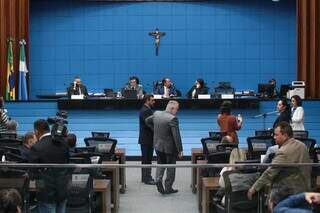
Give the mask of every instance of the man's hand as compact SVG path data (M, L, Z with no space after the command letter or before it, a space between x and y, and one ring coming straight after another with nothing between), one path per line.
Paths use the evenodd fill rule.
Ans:
M320 204L320 193L307 192L306 194L305 192L305 200L310 204L314 203L316 204Z
M178 155L179 160L180 159L183 159L183 152L180 152Z
M252 200L253 195L256 193L256 190L252 187L248 190L247 195L248 199L251 200Z

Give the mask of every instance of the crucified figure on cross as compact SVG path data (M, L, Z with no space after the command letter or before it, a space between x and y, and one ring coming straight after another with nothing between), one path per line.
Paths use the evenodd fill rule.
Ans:
M155 41L154 43L156 48L156 55L157 57L159 53L160 41L161 36L165 36L167 34L164 32L160 32L158 28L156 28L154 32L149 32L149 35L154 37Z

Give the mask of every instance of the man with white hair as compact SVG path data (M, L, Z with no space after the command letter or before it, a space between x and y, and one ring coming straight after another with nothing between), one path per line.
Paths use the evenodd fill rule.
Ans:
M168 103L165 111L157 111L151 116L146 119L147 125L154 129L154 148L156 152L157 156L157 164L175 164L178 156L181 160L183 156L182 150L183 151L180 133L179 128L179 124L178 119L176 116L177 112L179 109L179 102L172 100ZM178 190L172 188L173 183L175 179L175 168L156 168L156 182L157 190L162 194L169 194L178 192ZM166 169L167 169L167 173L165 181L165 189L164 189L162 181L163 176Z

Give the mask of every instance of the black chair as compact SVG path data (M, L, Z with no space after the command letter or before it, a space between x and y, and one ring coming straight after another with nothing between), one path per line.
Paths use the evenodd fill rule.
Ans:
M0 170L0 190L2 189L6 189L13 188L19 191L20 194L22 198L22 209L21 207L22 212L28 212L29 206L29 184L30 180L27 172L23 170L17 169L2 168Z
M103 161L107 161L113 159L115 155L115 149L117 142L117 140L116 139L108 138L95 138L91 137L89 138L85 138L84 140L87 147L95 147L95 152L102 154Z
M109 132L91 132L92 137L95 138L109 138L110 134Z
M249 137L247 138L248 150L249 158L252 159L260 159L260 156L266 153L267 149L275 144L274 141L273 137L266 136L264 137Z
M5 147L18 147L22 145L22 139L12 138L0 138L0 150L1 148L3 149Z
M203 152L206 157L209 153L212 153L216 151L216 146L220 144L221 139L218 137L205 137L207 138L202 138L201 141L203 148Z
M295 130L294 132L293 130L293 136L295 139L299 139L308 138L308 131L299 130Z
M89 213L94 212L93 209L92 199L93 195L93 179L90 173L82 171L81 169L81 171L73 173L72 176L71 187L69 191L70 195L67 201L67 205L66 212L71 213Z
M310 157L313 158L314 156L314 147L316 143L316 140L315 139L307 138L298 138L300 139L296 139L304 143L307 147L309 151Z
M17 133L15 132L0 132L0 138L2 139L3 138L7 138L16 139L17 137Z
M227 171L223 173L223 177L225 184L225 206L221 205L220 201L213 203L214 208L214 212L221 213L253 213L262 212L263 204L262 196L258 193L254 196L252 200L247 199L247 191L260 176L260 172L253 170L241 170L237 170Z
M225 136L228 134L225 132L221 132L209 131L209 137L216 138L220 138L220 140Z
M89 146L87 147L76 147L75 149L75 153L90 153L95 152L95 146Z
M272 137L273 135L273 131L272 129L270 130L256 130L255 132L255 136L258 137Z

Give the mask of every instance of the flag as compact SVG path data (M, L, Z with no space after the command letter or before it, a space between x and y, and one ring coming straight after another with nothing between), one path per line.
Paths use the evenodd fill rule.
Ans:
M24 39L23 39L19 42L20 46L20 51L19 70L19 85L18 92L19 96L18 99L21 100L28 100L27 81L27 77L28 69L27 71L25 52L25 47L26 43Z
M15 80L13 62L13 46L12 48L13 39L9 39L8 42L7 60L7 74L6 91L6 100L15 100Z

